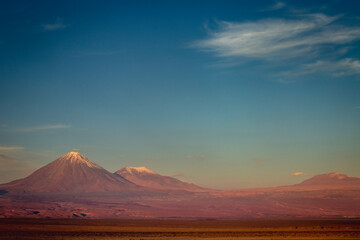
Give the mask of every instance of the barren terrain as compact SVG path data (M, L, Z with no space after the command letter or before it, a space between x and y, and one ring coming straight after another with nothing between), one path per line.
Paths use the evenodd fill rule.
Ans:
M360 239L360 220L260 220L171 220L167 219L161 220L113 220L109 219L97 220L71 219L2 219L0 222L0 239L4 239L8 240L15 239L83 239L94 239L98 240L103 239L165 239L198 239L202 238L211 239L318 239Z

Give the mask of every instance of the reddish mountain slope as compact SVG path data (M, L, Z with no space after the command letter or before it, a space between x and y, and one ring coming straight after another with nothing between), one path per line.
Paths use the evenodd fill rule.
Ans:
M93 192L116 191L138 187L136 185L123 178L114 175L77 152L70 152L47 165L39 169L29 176L9 183L0 185L0 188L12 192L25 192L23 191L32 192Z
M175 178L158 174L151 170L145 167L125 167L115 172L115 174L124 178L138 185L154 189L165 190L183 190L195 192L200 191L204 191L205 189L189 183L183 182Z

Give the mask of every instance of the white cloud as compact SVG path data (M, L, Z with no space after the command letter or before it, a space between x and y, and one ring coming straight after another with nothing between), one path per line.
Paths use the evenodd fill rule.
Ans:
M21 132L31 132L47 130L56 129L63 129L72 127L70 125L58 124L54 124L52 125L45 125L32 127L26 128L21 128L15 129L12 131Z
M214 52L217 56L224 57L246 57L266 59L285 58L295 58L307 55L312 54L325 44L345 44L360 39L360 27L347 27L334 24L332 23L340 17L336 16L333 17L322 14L309 14L307 15L302 15L300 20L271 19L267 19L254 22L248 22L242 23L221 21L217 23L219 28L215 31L209 31L209 37L194 44L194 46L202 50Z
M360 27L356 25L350 26L342 25L336 22L342 16L330 16L320 13L315 14L305 14L293 16L293 19L277 19L273 18L247 22L236 22L218 21L216 29L208 29L208 37L202 40L196 42L191 46L200 50L213 53L222 60L226 60L237 63L244 63L250 60L261 60L266 67L278 71L277 69L285 68L292 69L285 72L274 74L274 76L297 76L309 74L313 74L319 72L337 77L360 74L360 64L359 60L352 58L340 58L356 45L350 45L355 41L360 40ZM280 79L279 82L292 82L287 79ZM277 7L283 6L279 1Z
M300 176L307 175L307 173L301 172L295 172L291 174L294 176Z
M25 148L22 147L12 146L10 147L0 146L0 151L8 151L21 150Z
M43 31L53 31L63 29L67 27L68 26L64 24L62 20L63 19L58 18L55 23L49 24L44 24L42 25Z

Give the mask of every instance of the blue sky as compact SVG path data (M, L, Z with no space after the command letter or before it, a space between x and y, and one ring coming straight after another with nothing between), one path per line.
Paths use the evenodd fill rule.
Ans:
M316 174L337 171L360 177L360 26L359 5L357 1L90 1L1 1L0 6L0 111L0 158L2 182L25 176L35 169L74 149L78 149L89 158L112 172L126 166L146 166L162 174L169 175L205 186L225 189L282 185L296 183Z

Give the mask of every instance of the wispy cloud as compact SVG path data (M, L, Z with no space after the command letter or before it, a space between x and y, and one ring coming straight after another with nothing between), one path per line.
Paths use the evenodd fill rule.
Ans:
M44 24L42 25L43 31L53 31L63 29L67 27L68 26L64 24L62 19L60 18L59 18L54 22L56 23L52 23Z
M8 151L21 150L25 148L22 147L14 146L10 146L4 147L6 146L0 146L0 151Z
M341 60L335 61L328 61L318 60L317 62L310 64L305 65L304 67L308 69L313 72L326 72L331 74L336 77L341 76L360 74L360 61L352 58L346 58Z
M338 77L356 75L360 75L360 61L356 59L350 58L347 58L335 61L319 60L315 62L303 65L298 69L290 71L286 71L279 74L281 76L296 76L307 75L317 73L325 73L330 75L334 77Z
M20 128L14 129L11 131L20 132L31 132L40 131L56 129L62 129L71 128L71 126L70 125L58 124L55 124L51 125L45 125L32 127L24 128Z
M323 44L343 44L360 39L360 28L343 26L332 23L340 17L338 16L328 16L320 13L318 14L312 14L302 15L300 20L271 19L267 19L254 22L239 23L222 21L217 23L219 28L215 31L209 31L209 38L197 42L193 45L205 51L210 51L221 57L248 57L265 59L284 58L292 58L312 54L319 51Z
M300 176L307 175L307 173L301 172L295 172L291 174L294 176Z
M238 22L218 21L216 29L211 29L207 28L208 37L192 44L192 46L202 51L209 52L215 54L221 61L226 60L236 62L244 62L252 60L259 60L268 67L274 65L280 68L287 66L292 63L294 67L290 72L297 74L311 74L318 72L329 74L335 77L360 74L360 65L359 60L352 58L341 58L341 55L346 53L353 42L360 40L360 27L356 25L348 26L338 23L342 15L330 16L320 13L308 14L295 15L287 19L278 19L272 18L249 22ZM282 3L278 2L275 6L282 7ZM330 68L330 72L325 70Z

